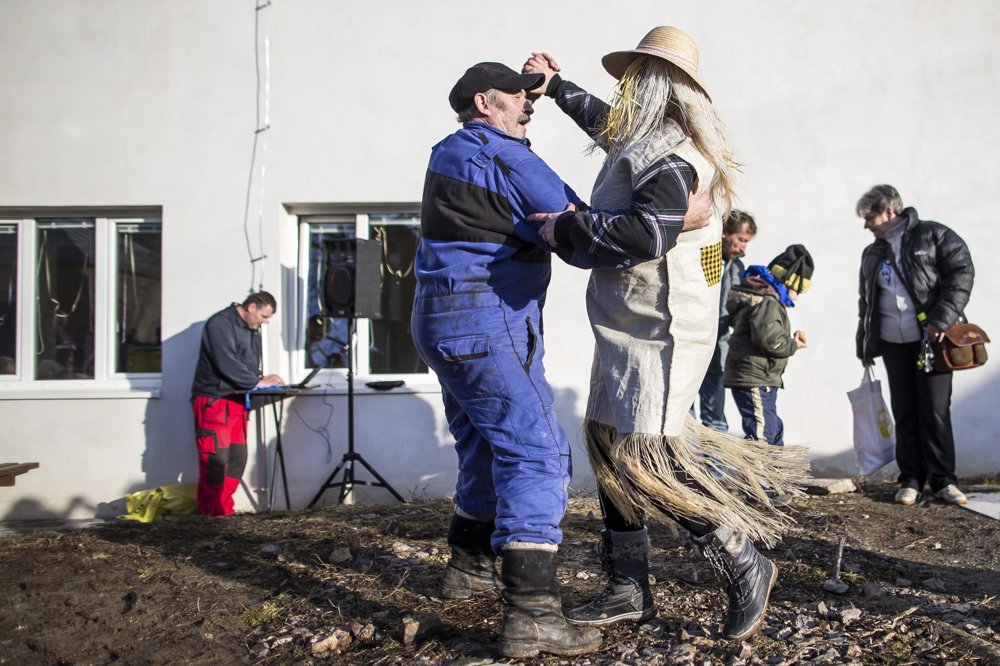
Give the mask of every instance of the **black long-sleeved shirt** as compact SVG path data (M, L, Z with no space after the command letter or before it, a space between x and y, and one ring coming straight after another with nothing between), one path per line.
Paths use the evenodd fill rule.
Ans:
M208 319L203 330L199 357L192 386L192 394L196 396L223 397L236 400L242 400L241 394L255 387L261 375L262 351L260 330L250 330L240 316L235 303Z
M618 159L637 162L628 172L617 165L618 175L612 178L623 178L626 173L631 176L631 182L621 182L622 186L631 188L631 204L627 210L605 210L567 211L557 219L553 235L560 246L571 246L597 258L596 266L618 265L625 266L661 257L675 245L683 227L683 219L688 207L688 195L695 186L696 175L692 166L675 154L664 155L652 160L645 154L626 154ZM554 98L558 106L592 138L596 138L598 130L609 110L608 104L556 74L547 87L546 95ZM677 138L683 138L678 127ZM613 166L605 163L604 170Z

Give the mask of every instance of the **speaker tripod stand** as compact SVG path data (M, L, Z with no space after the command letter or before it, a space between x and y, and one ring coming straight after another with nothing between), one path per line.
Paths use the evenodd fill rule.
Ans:
M353 315L346 317L348 326L347 382L348 430L347 442L348 448L340 463L335 467L308 506L313 507L327 489L339 487L338 503L343 504L356 485L385 488L389 492L401 503L405 503L405 499L367 462L361 454L355 451L354 442L354 401L353 380L355 319ZM355 463L361 464L376 480L374 481L355 479ZM341 479L337 481L337 476L342 473Z

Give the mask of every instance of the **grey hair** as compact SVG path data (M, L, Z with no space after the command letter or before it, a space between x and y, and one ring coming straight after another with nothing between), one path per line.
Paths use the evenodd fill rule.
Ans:
M733 159L733 151L725 133L725 127L712 104L696 82L678 67L663 59L652 57L638 57L628 68L620 81L605 125L596 138L594 146L607 150L610 158L616 157L632 145L646 138L662 127L667 120L673 120L692 141L695 147L716 170L710 187L713 200L721 204L723 212L727 212L733 207L735 174L740 167Z
M457 120L462 123L483 117L475 103L475 95L468 106L458 113ZM492 105L496 105L498 98L496 89L490 89L484 92L488 102Z
M903 211L904 205L898 192L893 186L886 184L881 184L873 187L860 198L856 205L856 212L859 217L866 219L872 215L878 215L891 208L896 215Z

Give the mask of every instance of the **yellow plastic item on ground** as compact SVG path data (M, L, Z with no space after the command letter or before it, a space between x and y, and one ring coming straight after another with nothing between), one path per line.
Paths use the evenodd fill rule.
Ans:
M125 495L127 513L118 517L124 520L133 520L144 523L165 519L175 519L195 515L197 508L197 483L179 483L136 492Z

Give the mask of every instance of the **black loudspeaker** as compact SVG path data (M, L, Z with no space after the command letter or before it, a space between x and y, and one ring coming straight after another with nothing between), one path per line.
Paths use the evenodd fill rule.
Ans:
M326 260L324 275L324 298L325 314L331 317L381 319L382 302L380 285L381 245L378 241L362 239L344 239L325 242Z

